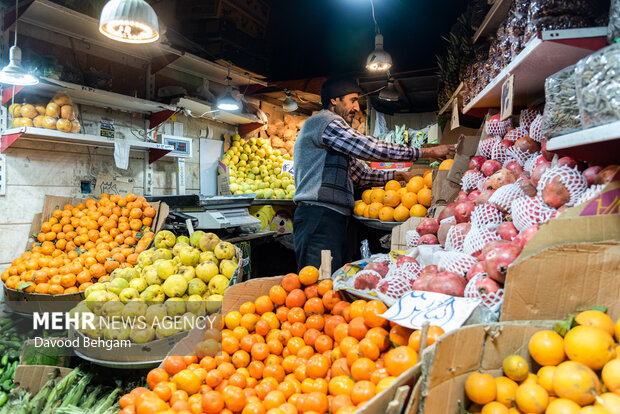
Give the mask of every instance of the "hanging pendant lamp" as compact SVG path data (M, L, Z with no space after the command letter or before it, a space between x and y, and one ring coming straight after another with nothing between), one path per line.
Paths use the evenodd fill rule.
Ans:
M152 7L144 0L110 0L105 5L102 10L100 18L99 27L100 32L111 39L123 42L140 44L154 42L159 39L159 28L157 16Z
M0 83L12 85L22 85L24 86L35 85L39 82L38 78L26 71L22 65L22 54L21 50L17 45L17 35L18 13L18 0L16 0L16 9L14 45L9 50L9 63L0 72Z

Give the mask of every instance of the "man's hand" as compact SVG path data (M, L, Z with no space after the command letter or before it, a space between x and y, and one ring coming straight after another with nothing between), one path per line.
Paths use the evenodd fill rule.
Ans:
M456 150L455 145L440 145L426 148L422 148L422 158L453 158L455 154Z

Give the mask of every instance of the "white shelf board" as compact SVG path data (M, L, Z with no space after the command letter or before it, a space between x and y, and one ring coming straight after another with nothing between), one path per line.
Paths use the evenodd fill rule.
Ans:
M57 130L29 127L22 127L4 130L2 134L2 146L3 150L10 146L13 142L19 139L34 140L59 143L64 144L71 144L92 146L114 148L114 139L107 138L94 135L74 133L68 133ZM154 155L149 157L154 161L174 149L173 146L169 145L132 140L128 140L130 146L130 150L141 151L147 151Z
M193 116L202 117L232 125L237 125L261 122L258 117L252 114L237 113L219 110L214 105L198 99L190 97L184 97L172 100L177 107L190 110Z
M553 151L584 146L595 144L603 143L620 139L620 121L610 123L583 130L578 131L568 134L555 137L550 139L547 144L547 151Z
M454 99L459 99L459 94L465 85L461 82L457 88L454 92L452 96L449 100L440 110L438 114L441 115L446 112L450 110L451 110L453 103Z
M507 16L511 6L512 0L495 0L495 1L480 26L475 33L473 38L473 42L476 43L481 36L485 36L495 31Z
M149 114L167 110L175 111L179 109L171 105L155 102L107 91L44 77L41 77L39 84L25 87L23 91L41 91L51 96L57 92L63 92L69 95L74 102L99 107L115 109L123 111Z
M514 74L515 78L514 85L514 105L519 106L525 105L544 94L544 84L547 77L576 62L594 52L586 48L578 47L552 40L545 40L535 37L529 41L520 54L507 66L467 105L463 109L463 114L474 108L491 108L500 107L502 85L509 75ZM603 28L592 28L592 29L571 29L564 31L564 36L571 31L575 30L582 37L600 37ZM582 35L589 32L589 36ZM570 39L565 36L563 40Z

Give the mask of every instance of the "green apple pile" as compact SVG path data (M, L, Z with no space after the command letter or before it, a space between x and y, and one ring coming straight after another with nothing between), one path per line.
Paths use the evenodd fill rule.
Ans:
M191 328L195 318L216 312L220 309L224 293L239 265L234 245L220 240L217 235L200 231L194 232L189 239L184 236L176 237L171 231L163 230L156 234L153 247L140 253L135 267L113 270L109 282L96 283L85 290L85 299L74 308L73 313L94 313L95 328L84 329L83 333L92 338L114 339L119 340L129 339L136 343L142 343L170 336ZM141 324L132 327L110 328L100 323L102 318L107 320L118 318L131 321L140 318ZM167 316L183 322L167 326L157 323Z
M281 155L280 151L272 148L269 142L262 138L250 138L245 141L237 133L233 137L232 147L222 156L222 162L229 167L229 184L232 194L249 194L256 193L256 199L292 199L295 193L294 180L290 173L282 170L283 161L291 159L289 154Z

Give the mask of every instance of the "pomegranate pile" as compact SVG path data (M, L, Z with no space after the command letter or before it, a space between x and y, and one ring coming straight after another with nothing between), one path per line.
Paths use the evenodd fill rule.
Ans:
M460 297L478 298L487 307L498 313L502 298L507 269L517 258L526 244L543 224L569 207L581 204L595 197L614 176L619 166L586 165L568 157L559 157L546 150L546 142L542 133L543 116L538 111L525 109L520 115L519 127L513 128L510 119L501 122L499 115L492 116L484 126L488 137L479 142L478 155L472 157L462 179L462 189L455 201L442 210L437 218L426 218L412 231L407 234L408 247L417 249L398 260L381 257L356 274L352 288L363 291L370 290L386 303L394 302L412 290L437 292Z

